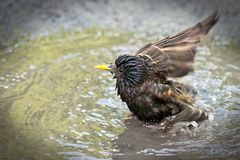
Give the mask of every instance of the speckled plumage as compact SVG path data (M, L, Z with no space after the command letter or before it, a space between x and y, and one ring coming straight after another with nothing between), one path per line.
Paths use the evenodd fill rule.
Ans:
M173 36L170 36L163 39L156 43L152 43L148 44L142 48L134 55L130 54L121 55L116 59L115 64L110 64L110 71L114 74L114 78L116 78L116 87L118 95L121 97L122 101L126 102L130 111L140 120L146 122L161 122L164 118L175 115L175 119L171 122L182 121L201 121L207 118L207 113L204 112L195 107L194 102L191 97L184 91L185 89L184 85L169 80L168 77L181 77L193 71L193 63L197 45L202 37L207 34L210 29L215 25L219 18L217 11L214 12L214 13L201 22Z

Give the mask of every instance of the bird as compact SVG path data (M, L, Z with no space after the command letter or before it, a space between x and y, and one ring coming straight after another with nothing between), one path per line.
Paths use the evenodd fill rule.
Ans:
M113 79L116 79L116 90L122 101L126 103L131 113L136 116L138 120L147 123L158 123L168 119L169 123L173 124L177 122L187 122L191 121L200 122L207 119L209 115L207 111L199 109L194 102L194 98L190 94L186 92L187 86L172 79L175 78L182 77L193 71L193 64L197 46L201 40L219 20L218 9L206 18L198 23L178 33L171 36L168 36L157 42L153 43L149 43L134 53L129 53L121 55L114 61L116 62L103 65L97 65L95 68L108 71L113 74Z

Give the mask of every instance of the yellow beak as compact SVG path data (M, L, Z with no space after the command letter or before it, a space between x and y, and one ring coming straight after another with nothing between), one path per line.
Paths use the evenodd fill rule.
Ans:
M103 70L110 70L111 68L110 69L108 65L98 65L96 66L95 67L95 68Z

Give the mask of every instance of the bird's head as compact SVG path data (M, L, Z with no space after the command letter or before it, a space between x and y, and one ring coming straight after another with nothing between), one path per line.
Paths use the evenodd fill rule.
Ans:
M116 84L116 88L121 89L121 88L130 87L134 87L138 86L144 82L147 76L147 66L146 62L142 59L140 57L126 54L120 56L116 59L114 64L104 65L99 65L94 68L111 71L110 72L115 76L112 78L116 78L117 79Z

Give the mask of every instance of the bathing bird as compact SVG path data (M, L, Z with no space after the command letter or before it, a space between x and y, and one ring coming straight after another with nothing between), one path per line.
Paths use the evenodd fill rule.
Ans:
M116 79L116 90L122 101L126 103L130 111L141 121L149 123L157 123L167 119L172 123L190 121L194 121L199 122L207 119L209 114L195 105L192 96L186 92L186 85L180 83L173 80L173 78L182 77L193 71L193 63L196 52L196 48L200 41L218 21L219 17L218 11L216 11L202 21L193 26L186 29L174 35L165 38L155 43L149 43L137 51L138 52L121 55L115 60L115 63L95 66L95 68L109 71L113 74L113 78ZM169 119L168 117L174 117Z

